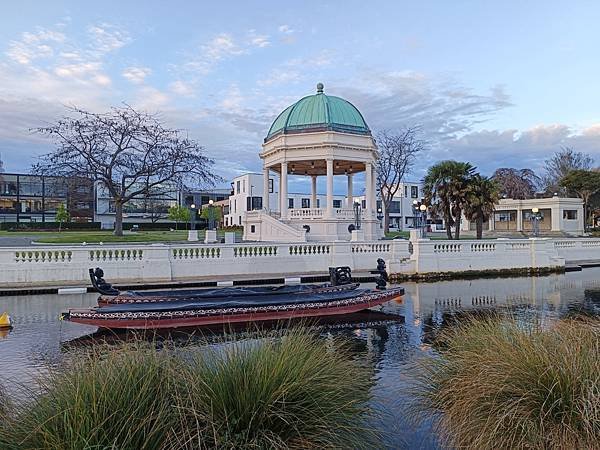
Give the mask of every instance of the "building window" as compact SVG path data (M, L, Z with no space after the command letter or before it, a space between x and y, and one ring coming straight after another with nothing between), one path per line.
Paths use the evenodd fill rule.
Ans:
M302 198L301 201L301 207L304 208L310 208L310 199L308 198Z
M411 198L418 198L418 186L411 186Z
M237 194L241 193L241 189L240 191L241 186L241 182L239 179L236 184L236 188Z
M333 208L336 209L341 208L341 200L335 200L334 198L333 203Z
M243 183L243 191L245 194L246 190L246 181L244 178Z
M516 212L512 211L508 211L506 212L502 212L496 213L495 217L495 221L498 222L515 222L516 220Z
M238 224L241 225L242 225L242 217L240 216L238 216Z
M246 204L247 211L255 210L259 210L262 209L262 197L246 197L246 201L247 205Z
M274 191L274 181L273 179L269 179L269 193L273 193Z
M405 185L404 188L404 197L407 198L408 198L408 186Z
M366 200L362 200L361 204L363 209L366 209Z
M564 210L563 213L563 219L568 220L577 220L577 210Z
M251 225L251 233L255 233L255 225Z
M316 201L316 208L320 208L320 199L317 198Z
M294 199L292 198L288 198L288 209L293 209L294 207Z

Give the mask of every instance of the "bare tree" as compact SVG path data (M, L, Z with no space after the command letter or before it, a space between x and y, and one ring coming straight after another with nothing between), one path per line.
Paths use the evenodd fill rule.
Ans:
M425 149L425 142L417 137L419 129L415 127L408 127L399 132L393 132L384 130L377 134L376 138L378 158L376 165L377 173L376 179L377 187L381 198L384 211L384 231L389 232L389 219L391 203L393 199L400 187L400 183L412 168L417 154Z
M498 168L494 173L491 178L495 181L500 191L500 196L515 199L526 199L533 198L541 180L531 169Z
M108 113L94 113L78 108L68 108L69 114L53 124L33 130L54 140L57 146L55 150L41 157L41 161L33 166L34 172L68 176L85 177L101 183L109 192L115 203L115 235L122 235L123 207L131 199L170 191L174 185L178 186L192 180L199 185L212 184L219 178L211 173L212 160L206 157L201 146L184 135L181 130L165 128L157 115L140 112L127 105L122 108L112 108Z
M566 187L561 184L561 180L573 170L589 170L593 167L594 159L588 154L582 152L578 152L569 147L561 147L561 150L557 152L550 158L546 160L544 165L545 171L543 179L545 190L550 193L557 192L563 195L574 195L575 193L571 191Z

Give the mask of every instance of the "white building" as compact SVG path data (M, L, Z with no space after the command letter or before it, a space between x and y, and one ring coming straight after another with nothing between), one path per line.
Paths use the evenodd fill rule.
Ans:
M232 184L232 194L229 198L229 212L224 219L225 226L239 226L243 225L245 218L245 214L250 211L260 210L263 208L264 186L262 174L252 173L247 173L234 178ZM287 201L287 209L304 209L319 208L321 204L326 202L326 194L317 194L316 205L313 203L312 194L306 193L288 192ZM275 214L280 213L279 181L279 177L273 174L270 178L268 186L269 194L269 203L273 207L269 210ZM343 195L334 195L334 207L341 208L346 205L346 197Z
M495 212L484 225L484 230L503 232L532 232L533 228L532 214L535 207L540 217L539 224L539 230L541 234L553 232L557 232L581 235L584 231L583 200L576 198L562 198L554 195L554 197L519 200L515 199L501 199L495 207ZM461 230L474 230L476 225L463 218Z
M372 240L380 238L382 234L376 215L375 175L376 147L369 128L360 112L350 103L338 97L324 95L323 85L319 82L316 94L307 96L285 109L274 121L264 141L260 155L263 162L263 197L261 210L246 212L244 224L244 239L259 241L311 241L363 239ZM310 182L311 190L310 205L317 205L317 177L326 176L326 194L324 202L320 202L319 207L303 208L288 208L288 174L304 177ZM355 174L364 172L365 208L361 211L360 230L355 224L355 210L345 205L336 209L334 202L334 177L345 177L347 205L354 204L354 180ZM267 193L273 177L272 171L279 175L279 214Z

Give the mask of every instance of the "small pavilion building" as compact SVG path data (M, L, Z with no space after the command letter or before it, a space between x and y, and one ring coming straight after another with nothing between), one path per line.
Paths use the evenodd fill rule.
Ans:
M354 105L341 98L324 94L323 84L318 83L316 94L304 97L281 112L272 124L264 141L260 155L263 165L264 196L261 210L248 212L245 217L244 239L259 241L295 241L372 240L380 238L382 232L376 216L376 187L375 164L377 156L375 143L370 130L362 115ZM311 202L309 208L289 208L288 197L288 179L290 175L306 177L311 187ZM341 207L334 207L334 177L345 177L346 201ZM277 173L279 181L278 207L270 206L269 187L272 172ZM317 206L317 177L326 177L326 201ZM355 176L364 172L364 186L355 186ZM365 204L353 202L356 191L365 196Z

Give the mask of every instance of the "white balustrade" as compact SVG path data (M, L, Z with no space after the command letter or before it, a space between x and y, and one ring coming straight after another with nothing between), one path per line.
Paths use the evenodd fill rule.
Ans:
M303 208L299 209L292 209L288 210L288 217L291 219L318 219L323 218L325 214L325 210L318 208Z
M419 273L489 270L536 267L553 267L564 265L565 261L600 261L600 239L562 239L541 239L463 240L459 241L423 240L412 241L400 240L364 242L246 243L208 245L194 244L154 244L46 246L19 248L0 248L0 287L84 285L88 283L88 269L99 266L105 269L107 280L115 283L152 282L196 280L244 279L327 274L330 266L350 266L355 272L375 269L377 258L383 258L388 264L388 272Z

